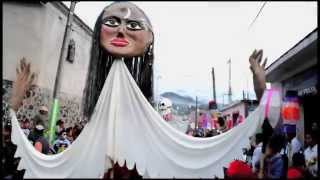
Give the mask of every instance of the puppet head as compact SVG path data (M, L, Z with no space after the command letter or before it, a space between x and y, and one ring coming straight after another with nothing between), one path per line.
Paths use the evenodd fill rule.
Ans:
M128 2L118 2L106 7L103 11L101 19L100 38L100 43L103 48L109 52L114 56L125 57L130 57L142 55L148 48L153 42L153 37L152 28L150 22L146 16L143 11L133 4Z
M154 37L150 21L142 10L132 3L128 2L115 2L104 8L97 20L94 29L91 50L91 54L86 84L84 91L83 111L85 116L86 117L90 118L104 84L106 78L115 59L123 58L128 69L146 98L150 101L152 101L153 92L152 94L153 59L153 49Z

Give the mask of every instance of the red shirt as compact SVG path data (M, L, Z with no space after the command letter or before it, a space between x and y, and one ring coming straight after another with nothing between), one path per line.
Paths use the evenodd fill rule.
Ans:
M232 119L228 119L227 122L227 128L230 129L233 127L233 120Z

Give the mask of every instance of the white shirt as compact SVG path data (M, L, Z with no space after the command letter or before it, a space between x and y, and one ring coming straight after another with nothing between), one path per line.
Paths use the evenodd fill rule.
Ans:
M298 152L299 152L299 151L302 147L302 145L298 139L297 137L296 137L292 139L291 142L292 154L294 154Z
M252 169L254 173L256 171L256 167L255 166L260 160L262 152L262 142L258 144L254 150L252 158Z
M286 153L288 157L288 165L291 166L292 166L292 158L295 153L299 152L299 151L302 147L302 146L298 139L296 138L298 137L294 137L291 141L292 142L287 143L286 148Z
M309 147L305 149L304 154L307 166L307 168L309 171L313 176L317 176L318 166L317 157L318 159L317 149L317 145L314 145L311 149L310 145ZM311 165L308 165L310 161L313 161L311 160L315 161L315 164Z
M28 137L29 133L30 135L30 130L26 128L24 129L22 129L22 130L27 137Z

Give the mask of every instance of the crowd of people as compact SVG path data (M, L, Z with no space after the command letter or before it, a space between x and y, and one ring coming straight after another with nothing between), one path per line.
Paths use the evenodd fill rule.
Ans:
M68 127L66 128L63 120L57 120L56 126L55 139L51 145L49 142L48 133L49 133L47 125L48 123L48 112L47 108L40 107L39 114L34 117L31 121L29 119L25 118L19 121L21 129L24 133L32 145L34 146L36 150L44 154L56 154L61 152L68 148L74 141L78 137L84 126L84 124L77 123L73 126ZM6 124L3 129L2 134L3 132L3 152L2 161L4 173L4 177L10 179L16 179L14 178L22 179L24 173L23 169L22 171L17 170L19 159L14 157L17 148L15 144L12 143L11 138L11 133L12 129L10 124Z
M238 159L231 162L228 167L224 167L225 178L284 178L295 179L308 178L315 178L319 176L318 171L318 151L317 147L318 141L317 135L318 127L317 123L314 122L311 129L310 128L305 131L304 142L302 142L301 133L297 130L296 125L283 124L274 129L267 123L268 119L265 119L262 128L262 132L258 132L254 136L250 137L250 147L246 148L243 148L243 154L244 156L242 160ZM223 116L219 115L218 117L208 115L202 112L199 115L197 128L193 128L189 124L186 134L190 136L205 138L215 136L230 130L233 126L230 127L227 125L228 121ZM235 126L243 121L243 120L238 123L234 124ZM203 124L210 124L208 126Z
M231 129L243 121L236 123L235 122L233 126L230 126L229 120L222 116L215 116L212 112L209 116L207 113L200 112L199 115L199 117L197 122L198 126L194 128L190 123L187 129L186 134L196 137L211 137L225 132Z
M225 177L244 178L272 178L281 179L285 178L292 179L300 179L305 178L307 179L319 177L318 170L318 156L317 143L318 145L317 132L318 128L316 127L305 133L304 148L297 135L295 129L285 129L284 127L282 132L275 131L270 137L268 137L265 144L264 141L263 133L258 133L253 137L250 138L251 143L249 148L243 150L246 157L244 160L235 160L231 162L225 172Z
M56 154L61 152L68 148L72 143L78 136L82 130L83 126L79 124L76 124L72 127L65 128L65 124L63 120L58 120L56 124L56 132L55 136L56 138L51 146L48 140L48 132L42 124L36 124L36 126L32 129L31 133L27 136L30 142L34 145L35 149L44 154Z

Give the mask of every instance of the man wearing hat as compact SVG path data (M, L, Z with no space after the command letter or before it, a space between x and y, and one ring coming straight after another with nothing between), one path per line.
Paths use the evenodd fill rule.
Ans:
M33 129L29 134L28 138L39 152L41 152L45 154L48 154L50 149L49 146L50 148L48 141L45 139L44 134L45 127L41 118L39 115L36 115L33 120L35 124L34 128Z
M30 133L30 128L29 130L30 126L30 122L28 118L23 118L25 119L21 120L21 124L20 125L22 130L27 137L28 137Z
M39 112L38 117L39 115L39 120L41 120L41 124L43 124L46 129L48 126L47 127L48 123L48 111L49 111L47 107L45 106L40 106L39 108Z
M49 144L47 140L48 139L45 139L43 135L44 135L44 129L45 129L43 125L41 124L37 124L35 127L35 137L34 146L36 150L44 154L49 154L50 148Z

